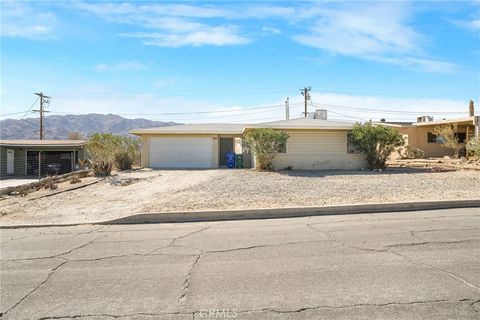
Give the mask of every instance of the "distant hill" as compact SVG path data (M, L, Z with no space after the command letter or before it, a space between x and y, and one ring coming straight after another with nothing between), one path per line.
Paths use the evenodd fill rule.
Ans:
M160 127L178 124L174 122L155 121L144 119L128 119L117 115L109 114L87 114L85 115L48 116L44 119L46 132L45 139L67 139L68 133L76 131L81 133L83 137L87 137L91 134L97 132L127 135L129 130L136 128ZM7 119L0 121L0 135L1 139L38 139L39 122L39 118L29 118L21 120Z

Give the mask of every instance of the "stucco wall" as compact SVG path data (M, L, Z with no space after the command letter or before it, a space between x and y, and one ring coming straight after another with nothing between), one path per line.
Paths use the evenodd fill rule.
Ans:
M442 157L447 155L452 157L453 153L452 149L446 148L438 143L428 143L428 132L433 133L435 126L416 126L418 127L404 128L398 128L399 131L404 134L408 134L408 138L407 143L413 147L422 149L425 153L425 157ZM467 129L467 126L458 126L457 132L462 133L466 133Z
M287 143L287 152L277 154L274 161L274 165L276 169L283 169L289 167L300 170L319 170L338 169L345 170L362 168L367 166L365 155L359 154L347 154L347 130L318 130L314 131L286 130L290 136Z

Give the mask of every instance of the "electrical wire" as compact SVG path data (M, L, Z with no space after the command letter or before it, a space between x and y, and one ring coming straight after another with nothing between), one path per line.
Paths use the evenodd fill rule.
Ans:
M22 117L17 118L17 120L21 120L25 118L26 116L31 110L32 109L39 99L39 97L37 97L30 107L25 113Z

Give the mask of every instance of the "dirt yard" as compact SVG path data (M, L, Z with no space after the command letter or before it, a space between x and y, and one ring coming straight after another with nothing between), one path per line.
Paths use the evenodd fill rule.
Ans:
M418 169L391 169L381 172L359 171L327 172L289 171L268 173L249 170L157 170L143 169L120 174L86 187L46 197L40 197L54 191L41 191L30 193L24 197L10 196L0 198L1 225L95 222L108 220L143 212L204 210L211 209L268 208L306 206L321 206L345 204L376 203L429 200L480 199L480 171L456 171L435 173Z

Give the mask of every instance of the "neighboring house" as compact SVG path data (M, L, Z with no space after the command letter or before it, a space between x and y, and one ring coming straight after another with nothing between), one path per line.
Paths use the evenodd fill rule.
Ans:
M38 176L40 168L40 175L55 174L60 174L73 171L79 160L85 159L85 146L88 142L84 140L0 140L0 178L7 178L11 176Z
M457 119L440 120L434 121L432 117L423 116L418 118L416 123L400 123L378 122L377 124L389 126L394 128L404 135L406 143L414 148L418 148L423 150L425 154L425 157L440 157L453 155L453 150L448 148L442 147L442 138L437 136L433 133L436 126L449 125L457 124L457 136L460 143L469 143L467 142L475 136L475 117L473 116Z
M254 162L248 149L243 144L243 137L245 133L256 128L272 128L287 132L290 136L286 145L277 155L274 162L276 169L290 168L295 169L357 169L367 166L365 155L356 153L349 138L349 132L353 127L354 123L332 121L326 120L326 112L323 110L310 117L251 125L233 124L190 124L156 128L133 130L129 133L140 136L143 142L142 153L142 166L154 168L217 168L226 166L226 154L231 150L238 154L245 154L245 167L254 167Z

